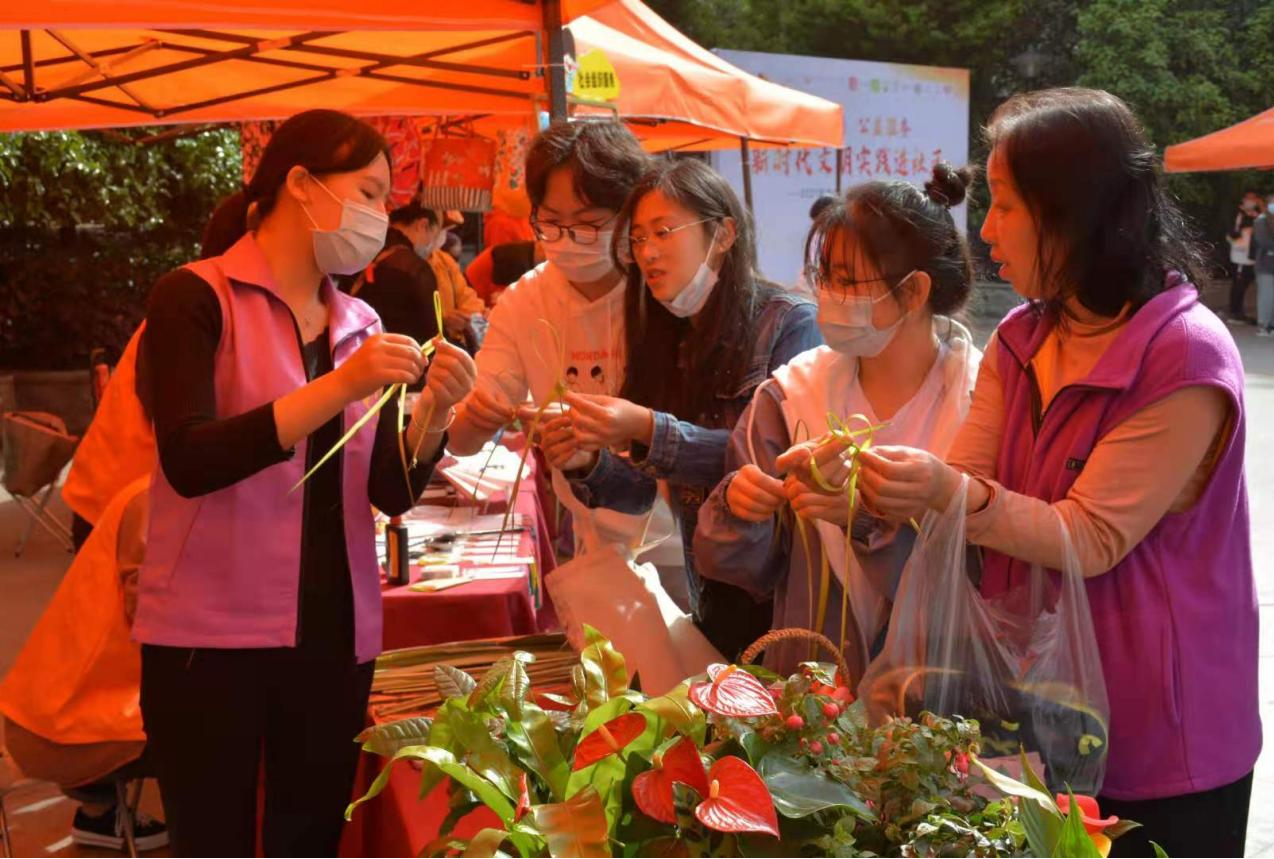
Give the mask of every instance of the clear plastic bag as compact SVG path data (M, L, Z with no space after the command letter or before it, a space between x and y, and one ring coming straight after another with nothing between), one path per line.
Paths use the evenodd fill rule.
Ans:
M946 511L926 516L900 581L883 650L867 670L858 691L875 723L893 715L915 716L922 710L977 719L982 727L984 756L1016 755L1020 747L1040 755L1050 788L1097 795L1105 771L1109 703L1084 583L1068 534L1059 516L1067 562L1061 574L1036 567L1028 581L990 599L981 595L970 575L970 556L965 537L967 476Z

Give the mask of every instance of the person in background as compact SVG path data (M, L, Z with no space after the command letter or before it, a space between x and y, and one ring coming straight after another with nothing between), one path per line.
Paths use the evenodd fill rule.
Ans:
M1206 266L1187 222L1160 183L1157 152L1127 104L1105 91L1069 87L1012 96L988 122L990 207L981 232L1005 278L1029 303L1010 312L988 343L968 416L947 458L912 447L880 445L860 454L860 489L870 510L900 522L947 508L956 491L967 492L967 540L982 549L981 593L991 597L1030 579L1033 564L1060 571L1072 547L1083 575L1110 705L1107 766L1099 802L1102 813L1143 824L1116 841L1112 855L1154 856L1152 840L1173 856L1243 856L1254 764L1262 745L1258 689L1259 622L1244 464L1246 424L1243 365L1228 328L1200 301L1193 277Z
M506 186L499 186L493 192L492 210L483 217L483 247L487 248L503 244L535 240L535 234L530 221L533 208L532 201L526 188L514 188Z
M449 255L459 264L463 253L463 242L459 234L453 229L449 229L446 233L442 249Z
M352 738L364 727L374 660L381 648L381 577L374 544L373 507L392 517L412 508L443 452L450 413L473 384L473 362L461 349L437 338L425 388L404 431L392 406L367 423L321 468L318 462L368 410L368 403L388 385L415 382L426 369L421 345L408 336L384 333L371 307L335 289L330 276L360 273L384 247L391 176L387 143L371 126L341 112L311 109L280 124L229 221L243 234L225 253L167 273L152 290L138 361L139 395L153 419L160 462L151 482L147 549L140 574L134 638L142 644L140 709L177 855L247 856L256 853L259 774L264 770L263 848L266 855L334 855L359 755ZM401 449L414 452L420 460L404 470Z
M826 345L797 355L761 386L733 432L726 458L727 475L701 509L693 546L702 576L741 587L758 599L774 598L773 628L799 627L819 631L841 647L853 675L847 679L853 687L882 643L898 582L916 537L910 526L883 520L859 508L851 525L845 492L828 492L813 480L809 460L813 455L828 485L839 486L847 479L843 445L834 439L820 446L802 438L826 433L828 413L845 420L858 413L880 428L872 437L873 444L907 443L944 456L968 412L980 356L967 329L954 319L971 293L972 267L968 247L949 210L964 201L973 171L940 163L923 191L906 181L859 184L818 215L806 243L811 282L817 284L820 329ZM765 663L786 676L808 657L808 646L783 643L767 650ZM809 559L790 519L778 528L774 516L788 504L815 527ZM828 595L821 619L810 597L822 588L809 575L828 559ZM851 529L853 558L846 558L846 528Z
M451 229L464 223L463 215L457 211L449 210L442 212L426 209L428 224L423 231L427 241L422 255L432 269L442 303L445 329L448 338L458 342L466 342L466 333L470 327L471 317L483 314L486 306L481 298L467 282L456 259L442 248Z
M1251 237L1251 251L1258 293L1257 336L1269 337L1274 335L1274 193L1265 198L1265 209L1253 223Z
M794 281L793 291L800 295L817 300L817 291L808 279L808 267L803 264ZM819 215L824 211L837 202L837 196L829 194L822 194L814 201L809 211L809 217L812 224L817 222Z
M428 342L438 336L433 300L437 285L434 269L426 260L437 234L435 214L414 201L392 211L389 217L390 224L384 248L351 287L350 294L368 303L378 314L385 332L406 335L420 343Z
M778 367L821 342L813 304L761 279L756 269L755 236L751 218L725 179L705 163L690 159L660 162L637 184L616 221L618 254L628 265L624 327L629 356L618 395L567 393L568 413L547 423L542 443L547 459L570 477L570 491L586 505L638 516L652 509L659 494L659 482L666 483L684 547L686 588L696 622L709 641L729 660L771 627L772 606L735 586L702 578L691 545L701 504L724 475L729 434L760 383Z
M72 539L78 551L84 544L106 507L119 491L136 479L150 474L157 463L153 429L136 395L136 369L137 351L145 326L144 321L131 337L114 370L83 438L77 448L61 494L72 513Z
M103 507L94 527L0 686L0 703L6 747L25 775L57 783L68 797L81 802L72 822L71 841L83 846L123 851L126 845L114 779L146 774L137 764L145 752L146 740L139 703L141 663L140 646L129 637L136 606L138 572L145 554L149 474L133 480ZM169 844L164 824L140 813L133 824L137 848L147 852Z
M1243 197L1231 229L1227 235L1230 251L1232 279L1228 308L1227 321L1231 324L1256 321L1247 315L1245 307L1247 290L1254 280L1254 270L1251 248L1252 226L1264 208L1264 200L1257 192L1249 191Z
M525 241L508 243L487 247L470 264L465 271L468 281L489 307L494 307L506 287L515 282L546 259L543 248L538 241Z

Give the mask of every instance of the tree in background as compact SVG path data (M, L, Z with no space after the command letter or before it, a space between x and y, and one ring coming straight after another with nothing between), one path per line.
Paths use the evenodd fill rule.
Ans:
M139 145L120 134L61 132L0 135L0 261L0 368L74 369L84 366L93 347L121 348L144 314L146 297L157 276L197 257L202 229L218 201L241 183L239 136L235 129L215 129L185 137Z
M1014 92L1055 86L1078 85L1104 88L1127 100L1147 125L1152 141L1160 148L1220 129L1270 107L1274 99L1274 3L1265 0L907 0L647 0L654 9L701 44L711 47L968 68L971 73L971 159L980 163L986 155L979 131L996 106ZM1207 239L1220 247L1243 188L1274 192L1274 177L1265 172L1172 175L1168 182ZM985 192L970 199L970 228L975 235L985 213Z

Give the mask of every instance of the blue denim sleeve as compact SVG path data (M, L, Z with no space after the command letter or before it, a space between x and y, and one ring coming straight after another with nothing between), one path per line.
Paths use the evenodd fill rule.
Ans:
M569 483L577 498L589 508L606 508L629 514L640 514L650 510L657 496L658 486L655 478L639 470L626 460L603 449L592 471L583 477L569 478Z
M654 412L654 429L650 447L637 443L632 445L633 462L637 468L655 478L667 480L678 485L711 488L719 482L724 473L725 452L730 438L730 429L708 429L686 421L678 420L672 413Z
M771 354L769 369L770 373L805 351L823 345L823 340L817 324L817 305L806 302L802 302L792 307L783 317L775 344Z

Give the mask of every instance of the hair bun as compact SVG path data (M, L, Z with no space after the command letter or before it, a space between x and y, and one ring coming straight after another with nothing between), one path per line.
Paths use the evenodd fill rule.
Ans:
M968 167L956 168L946 162L939 162L934 166L932 178L924 184L924 190L930 200L947 208L958 206L965 200L967 190L973 179L973 170Z

